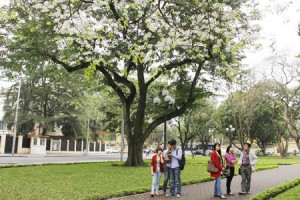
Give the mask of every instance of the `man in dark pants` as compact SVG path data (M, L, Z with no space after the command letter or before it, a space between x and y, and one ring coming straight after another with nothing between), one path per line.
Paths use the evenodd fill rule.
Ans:
M165 195L166 193L167 187L170 177L170 172L171 160L172 148L170 144L170 141L168 141L167 148L163 153L163 157L165 162L164 163L164 178L163 191Z
M175 196L175 194L177 198L180 198L181 196L181 184L180 171L180 167L179 162L182 158L182 149L176 147L176 140L172 139L170 142L170 144L172 147L172 152L170 170L170 194L166 194L166 196Z
M249 194L250 192L250 188L251 180L252 170L255 170L255 165L258 158L257 157L254 153L250 152L251 144L249 143L245 143L243 152L241 152L240 161L239 159L239 164L241 171L242 180L241 185L241 192L238 193L241 194Z

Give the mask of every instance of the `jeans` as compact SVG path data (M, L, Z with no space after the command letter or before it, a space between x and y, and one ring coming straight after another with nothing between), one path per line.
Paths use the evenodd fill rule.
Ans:
M164 178L163 191L166 192L168 183L170 178L170 167L165 165L164 165Z
M227 189L227 194L230 193L231 193L231 184L234 174L234 170L235 172L234 167L229 167L230 171L230 175L231 176L227 177L226 185Z
M181 184L180 171L180 167L175 167L177 168L170 168L170 191L171 195L175 195L175 191L175 187L177 187L177 192L176 194L181 194Z
M214 192L214 196L219 195L217 196L222 196L221 181L221 177L219 177L215 179Z
M158 193L160 182L160 181L162 174L161 172L155 172L153 176L152 177L152 181L151 194Z
M241 175L242 179L241 186L242 192L249 192L250 190L251 178L252 172L252 168L249 166L242 166L241 169Z

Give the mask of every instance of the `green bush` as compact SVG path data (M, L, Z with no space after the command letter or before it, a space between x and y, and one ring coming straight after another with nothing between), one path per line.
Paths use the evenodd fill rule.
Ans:
M287 183L285 183L281 185L271 189L266 190L262 192L251 198L251 200L266 200L276 196L281 193L286 191L291 188L295 187L295 186L300 184L300 178L299 178L297 179L296 179Z

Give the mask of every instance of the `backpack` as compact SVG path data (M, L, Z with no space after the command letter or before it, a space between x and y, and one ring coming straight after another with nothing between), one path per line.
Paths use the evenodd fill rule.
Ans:
M183 170L185 166L186 162L185 154L183 153L182 152L182 156L181 160L178 160L180 168L180 170ZM176 154L178 157L178 147L176 150Z

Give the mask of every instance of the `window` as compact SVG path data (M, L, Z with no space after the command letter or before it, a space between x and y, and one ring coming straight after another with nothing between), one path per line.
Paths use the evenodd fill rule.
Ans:
M45 139L41 138L40 141L40 145L44 146L45 144Z

